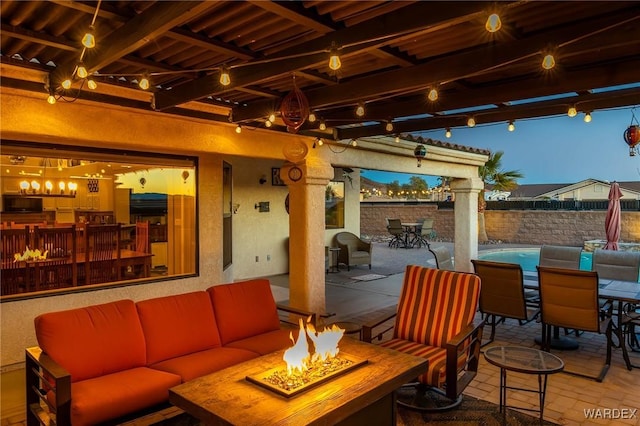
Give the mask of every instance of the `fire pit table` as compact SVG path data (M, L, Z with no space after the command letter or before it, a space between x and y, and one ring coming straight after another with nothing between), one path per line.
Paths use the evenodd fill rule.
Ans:
M295 425L330 424L343 425L354 424L387 425L396 423L395 395L394 391L426 370L427 360L352 339L342 339L339 352L368 361L362 365L291 397L286 397L247 380L247 376L256 376L283 364L283 351L272 353L222 370L171 388L169 394L170 402L207 424L264 425Z

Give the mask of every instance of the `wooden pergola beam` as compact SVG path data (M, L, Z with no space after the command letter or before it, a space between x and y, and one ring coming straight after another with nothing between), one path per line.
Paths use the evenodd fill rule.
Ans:
M393 14L329 33L322 37L298 45L269 58L269 63L262 63L258 66L244 65L239 75L234 75L230 86L222 87L209 76L200 78L169 92L157 93L155 100L155 108L159 110L214 94L240 86L256 84L275 75L302 70L327 60L327 51L333 43L342 48L341 55L368 49L374 49L386 45L395 37L401 37L412 31L417 31L436 26L450 25L472 19L483 10L484 4L469 2L461 2L447 8L435 8L427 2L418 2L397 11ZM261 105L259 110L264 110L266 105Z

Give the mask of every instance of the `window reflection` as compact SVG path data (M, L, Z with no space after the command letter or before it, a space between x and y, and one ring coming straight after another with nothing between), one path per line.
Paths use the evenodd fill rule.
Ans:
M24 295L53 290L71 290L91 284L97 287L135 280L143 282L164 277L196 273L196 187L197 165L195 159L108 151L92 152L75 152L62 147L43 149L33 145L4 142L1 159L2 219L2 281L1 296ZM21 186L26 179L30 184L26 191ZM39 257L29 255L39 250Z
M326 229L344 228L344 206L345 184L344 182L331 182L326 186L325 197L325 223Z

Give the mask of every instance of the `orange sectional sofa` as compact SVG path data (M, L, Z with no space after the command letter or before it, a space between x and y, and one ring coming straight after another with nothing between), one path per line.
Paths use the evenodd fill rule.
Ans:
M248 281L214 286L206 290L139 301L123 300L64 311L42 314L33 320L39 346L26 349L27 391L27 425L38 425L38 416L55 416L58 425L91 425L125 417L168 402L168 389L181 383L247 360L291 346L289 335L293 328L279 320L278 309L306 317L307 312L276 305L268 280L257 279Z

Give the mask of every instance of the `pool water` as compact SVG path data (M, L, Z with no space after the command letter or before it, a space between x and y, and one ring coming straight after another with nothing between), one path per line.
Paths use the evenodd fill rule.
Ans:
M524 249L511 249L497 250L479 251L479 259L499 262L516 263L520 264L523 270L526 271L536 272L536 266L538 265L539 257L539 249L535 248L528 249L522 248ZM581 270L591 270L592 266L592 252L582 252L581 256L580 267Z

